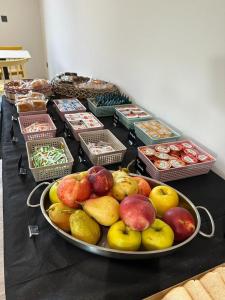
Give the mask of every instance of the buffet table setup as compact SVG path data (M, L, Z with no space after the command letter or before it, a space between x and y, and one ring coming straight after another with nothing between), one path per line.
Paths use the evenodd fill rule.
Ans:
M120 93L116 86L96 80L91 81L74 73L64 73L52 80L52 88L48 82L42 80L8 84L2 100L2 143L4 243L6 297L10 299L143 299L221 264L225 262L225 181L211 170L215 160L214 155L203 146L183 137L181 132L134 103L126 96ZM192 223L191 232L177 232L168 210L174 213L174 208L184 212ZM162 223L170 234L170 238L165 239L165 245L149 242L149 229L155 222ZM143 223L139 214L134 221L127 213L129 202L141 204L149 214ZM170 205L166 208L160 205L155 191L158 187L163 195L168 190L175 195ZM126 224L125 235L129 235L131 229L135 242L130 238L131 246L119 242L117 226ZM69 215L67 223L57 221L52 212L58 205L63 205L64 213ZM84 184L73 198L71 185L74 180ZM84 233L78 232L76 224L85 218L87 227ZM97 175L101 170L106 175L108 187L98 181ZM97 210L100 201L105 203L101 208L105 213L100 214ZM137 199L150 196L152 202ZM156 298L148 298L154 300L163 299L164 294ZM19 92L13 92L19 88Z

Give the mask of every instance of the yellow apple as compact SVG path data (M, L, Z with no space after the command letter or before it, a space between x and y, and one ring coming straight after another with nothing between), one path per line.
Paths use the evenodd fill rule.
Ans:
M158 217L162 217L163 215L168 209L178 206L179 202L179 198L177 193L172 187L164 185L161 185L154 187L150 193L149 198L156 210L157 214Z
M127 227L123 221L118 221L111 226L108 232L107 237L108 244L110 248L119 250L130 251L136 251L140 248L141 242L141 233L137 231L133 230L132 230L128 227Z
M142 232L142 243L143 247L147 250L159 250L171 247L173 245L174 237L174 233L170 226L168 225L164 222L159 219L155 219L154 223L147 229Z
M55 204L53 203L59 203L61 202L59 198L58 197L57 192L57 188L59 183L58 181L54 183L51 187L49 193L49 198L51 202L51 203Z

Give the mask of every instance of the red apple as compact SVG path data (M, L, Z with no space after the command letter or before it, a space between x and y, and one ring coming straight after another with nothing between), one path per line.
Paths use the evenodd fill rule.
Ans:
M173 207L165 212L163 216L163 220L169 225L170 225L174 232L175 241L180 242L184 241L185 240L193 234L195 230L195 221L192 215L187 209L180 207Z
M153 206L147 197L144 196L139 194L134 194L136 195L129 196L123 199L121 203L120 204L120 216L124 223L128 226L133 230L140 231L142 231L146 229L154 222L156 214L155 210Z
M113 186L113 178L112 173L103 167L101 166L95 166L88 170L88 179L94 192L95 193L100 196L107 195L107 194L111 189Z
M79 202L82 202L88 199L89 199L91 192L91 186L87 178L85 177L81 179L70 178L66 178L60 181L57 190L57 194L59 198L63 203L69 207L74 208L78 207L79 206Z
M142 178L137 176L138 177L131 177L136 180L138 184L138 193L147 197L149 197L150 191L151 193L151 188L147 180L146 180Z

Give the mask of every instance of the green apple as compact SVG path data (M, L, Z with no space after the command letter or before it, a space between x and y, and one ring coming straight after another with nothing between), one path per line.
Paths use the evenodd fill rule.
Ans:
M170 226L168 225L164 222L159 219L155 219L154 223L147 229L142 232L142 243L143 247L147 250L159 250L171 247L173 245L174 237L174 233Z
M168 209L178 206L179 202L179 198L177 192L172 187L164 185L161 185L154 187L150 193L149 198L156 210L157 214L158 217L162 217L163 215Z
M139 249L141 244L141 233L137 231L133 230L132 230L128 227L127 227L123 221L118 221L111 226L108 232L107 237L108 244L110 248L119 250L130 251L135 251Z
M53 203L61 203L60 199L58 197L57 192L57 188L59 183L58 181L54 183L51 187L49 193L49 198L51 202L51 203L55 204Z

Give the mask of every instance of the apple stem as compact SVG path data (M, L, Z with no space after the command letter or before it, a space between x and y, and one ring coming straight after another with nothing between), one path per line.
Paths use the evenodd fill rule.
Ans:
M165 193L163 189L160 189L160 190L163 195L167 195L167 193Z

